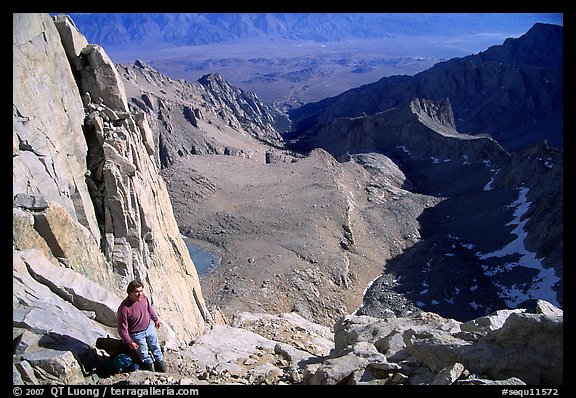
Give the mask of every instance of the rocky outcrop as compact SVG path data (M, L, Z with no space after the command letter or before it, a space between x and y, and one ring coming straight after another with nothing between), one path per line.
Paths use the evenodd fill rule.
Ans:
M443 318L435 314L420 311L404 317L395 317L392 313L383 318L352 315L345 317L335 325L335 348L328 358L321 362L307 367L304 382L310 384L432 384L436 385L459 384L557 385L563 383L563 312L545 301L538 301L534 314L523 310L501 311L465 323Z
M93 345L98 337L114 334L115 312L129 280L139 278L144 280L155 308L166 326L161 334L164 345L172 347L188 343L201 334L212 321L203 299L196 271L176 224L167 190L153 159L154 147L145 115L129 112L123 85L114 65L100 46L88 44L69 18L62 16L52 18L44 14L13 14L13 274L14 292L14 340L20 342L15 351L15 359L23 378L53 378L73 382L83 375L77 370L88 363L81 358L95 353ZM63 357L47 350L72 351L72 358Z
M281 134L289 130L290 123L287 117L263 102L253 92L246 92L231 85L219 74L205 75L196 82L176 81L167 77L142 61L138 60L133 64L119 66L120 75L126 88L131 109L145 114L153 132L156 162L162 168L168 167L179 159L192 155L215 154L249 157L262 157L268 146L275 148L284 148L284 141ZM260 144L265 144L261 151L255 150Z
M337 118L321 126L312 129L298 139L298 147L307 150L319 147L325 149L337 158L350 154L377 152L387 154L402 159L407 155L412 159L432 159L436 162L444 162L463 158L471 162L486 160L498 164L509 156L496 141L486 135L478 136L459 133L456 129L450 101L446 99L437 102L424 99L414 99L407 105L402 105L392 109L372 115L353 118Z
M102 295L103 287L69 270L52 263L37 249L23 251L16 251L13 257L13 330L15 377L29 384L42 384L52 381L68 383L83 383L88 368L98 356L94 346L97 338L105 336L113 330L107 327L109 312L115 311L121 300L108 291ZM61 288L56 287L63 280L55 274L61 275L67 271L69 278ZM48 271L38 278L38 272Z
M506 150L519 150L547 138L551 146L558 148L563 147L563 69L563 28L557 25L535 24L527 33L516 39L509 39L499 46L494 46L481 53L438 63L431 68L413 76L392 76L315 103L307 104L289 112L296 129L301 133L318 124L323 124L340 117L357 117L365 114L370 115L409 103L414 98L429 98L437 101L448 97L454 110L455 123L458 131L471 134L490 133Z

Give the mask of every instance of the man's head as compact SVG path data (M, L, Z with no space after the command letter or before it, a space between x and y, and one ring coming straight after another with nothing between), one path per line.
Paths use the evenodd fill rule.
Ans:
M129 283L127 288L127 292L130 300L134 302L138 301L144 296L143 292L144 284L142 281L138 280L134 280Z

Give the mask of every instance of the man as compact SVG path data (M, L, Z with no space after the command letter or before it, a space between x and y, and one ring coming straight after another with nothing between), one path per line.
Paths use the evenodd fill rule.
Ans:
M166 368L163 355L160 348L156 332L151 321L153 321L156 328L160 328L161 322L148 299L144 293L144 283L138 280L135 280L130 282L127 288L128 297L123 300L118 309L117 316L117 327L120 338L131 350L135 351L142 363L141 369L152 371L154 367L157 372L166 372Z

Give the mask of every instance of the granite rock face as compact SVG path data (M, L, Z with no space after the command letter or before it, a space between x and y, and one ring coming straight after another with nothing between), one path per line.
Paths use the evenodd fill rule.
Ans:
M85 181L85 160L88 148L83 135L84 109L73 74L60 41L60 37L51 19L38 14L13 14L13 49L14 53L13 76L13 194L24 193L41 196L47 200L58 201L70 215L93 234L95 239L100 239L100 234Z
M195 268L178 230L165 184L154 161L151 133L144 114L129 113L124 88L114 65L101 47L88 44L69 18L62 16L52 18L45 14L13 14L13 268L14 292L14 337L31 342L18 353L22 359L45 349L69 347L89 353L97 337L114 334L115 312L129 281L138 277L145 282L148 294L166 327L161 336L165 345L174 346L188 343L201 334L212 321L204 302ZM70 366L56 367L46 365L43 369L57 379Z

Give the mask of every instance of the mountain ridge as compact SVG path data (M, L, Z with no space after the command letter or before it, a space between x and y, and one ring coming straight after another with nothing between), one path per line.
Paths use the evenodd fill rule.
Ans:
M479 54L445 61L413 76L403 76L385 77L374 83L350 90L337 96L291 110L289 114L297 131L302 133L318 122L322 122L338 116L358 116L365 113L369 114L391 108L416 98L427 98L437 100L449 97L454 113L458 131L472 134L489 133L507 149L517 150L546 138L550 146L563 147L562 123L563 75L562 69L551 69L546 66L511 64L495 61L500 58L522 61L523 56L511 56L511 49L530 49L538 54L535 59L547 65L562 66L562 26L540 24L534 26L524 35L516 39L508 39L505 45L494 46ZM503 112L509 115L506 119L500 116Z
M168 167L179 158L195 154L232 154L244 156L262 156L268 148L258 149L252 138L273 148L284 148L282 134L289 129L290 123L286 116L261 101L254 93L245 91L232 86L218 74L205 75L195 82L189 82L182 80L174 80L162 74L140 59L133 64L117 66L130 100L129 105L132 110L147 113L149 122L154 130L154 141L158 150L153 154L160 169Z
M293 40L336 41L352 38L365 38L411 36L416 32L421 35L453 36L459 34L475 34L479 32L509 34L524 32L537 19L554 20L554 16L527 13L502 15L492 14L382 13L325 13L140 13L128 14L108 13L70 14L78 26L92 42L100 44L112 49L117 46L163 45L184 46L223 42L241 38L284 38Z
M338 159L341 155L368 152L376 152L396 155L409 149L413 157L430 158L434 157L440 161L449 161L463 156L471 161L488 160L497 164L507 156L506 151L488 135L471 135L459 133L456 129L450 101L446 99L439 102L414 98L409 104L403 105L370 115L353 118L337 118L322 126L315 129L299 139L296 146L303 149L322 147ZM477 150L458 149L447 144L451 138L455 144L473 140L479 146L486 141L491 148ZM431 133L429 137L423 138L427 131ZM355 133L354 138L347 135L353 132ZM434 137L439 137L436 145ZM440 149L447 145L447 149Z

